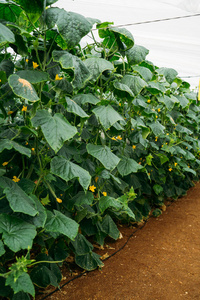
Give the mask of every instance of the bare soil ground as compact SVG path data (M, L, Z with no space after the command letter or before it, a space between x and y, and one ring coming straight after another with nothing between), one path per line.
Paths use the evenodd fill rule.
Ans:
M36 298L37 300L44 298L51 300L98 300L100 299L119 300L200 300L200 183L197 183L195 187L191 188L185 196L172 203L160 217L156 218L150 218L146 225L136 232L135 229L125 226L119 228L124 237L116 242L108 241L107 244L114 249L105 248L105 249L97 252L102 255L111 254L122 247L133 232L135 232L130 239L124 248L115 255L104 262L105 266L101 270L96 270L86 274L62 287L61 290L54 293L45 298L53 289L47 289L45 294ZM63 269L63 280L60 285L62 286L72 278L67 270Z

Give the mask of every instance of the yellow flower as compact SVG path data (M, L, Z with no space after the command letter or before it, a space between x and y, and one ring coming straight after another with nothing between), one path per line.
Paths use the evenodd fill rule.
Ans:
M28 145L28 142L26 141L25 145Z
M152 101L149 99L148 98L147 103L150 103Z
M157 118L158 118L157 114L156 117Z
M152 174L148 173L149 176Z
M103 192L103 194L102 192L103 196L107 196L107 192Z
M136 149L136 146L134 145L131 147L134 149Z
M165 134L168 135L169 135L169 133Z
M160 110L162 109L158 108L158 112L162 111Z
M17 176L13 176L13 179L11 179L15 182L19 182L20 180Z
M26 61L27 64L29 60L28 59L24 60Z
M155 138L155 142L157 142L157 138Z
M62 80L63 78L64 77L59 77L58 73L57 75L56 73L55 80Z
M62 199L58 198L56 198L56 200L58 203L62 203Z
M116 139L121 140L122 140L122 137L120 135L116 137Z
M176 167L178 163L176 161L174 164L175 168Z
M189 164L188 167L189 168L190 168Z
M91 186L89 186L89 190L93 192L95 192L96 187L93 185Z
M116 139L117 138L113 137L111 139L116 141Z
M133 130L134 130L134 128L130 129Z
M98 180L98 176L95 177L95 182L99 181Z
M1 83L1 78L0 81Z
M171 166L169 169L170 173L172 170Z
M1 165L4 166L8 165L8 162L5 162Z
M119 103L119 106L121 106L121 103Z
M38 67L40 65L35 62L31 62L33 63L33 67L34 69Z
M32 151L35 151L35 148L31 148Z
M22 111L26 111L25 112L27 111L27 106L25 106L23 105Z
M164 143L167 145L169 143Z
M185 148L188 149L188 147Z
M15 111L8 111L8 115L10 115Z

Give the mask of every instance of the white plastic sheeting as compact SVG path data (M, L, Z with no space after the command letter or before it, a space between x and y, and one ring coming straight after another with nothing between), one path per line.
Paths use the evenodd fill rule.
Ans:
M200 0L122 0L66 0L59 0L54 5L69 11L74 11L88 17L96 18L103 22L106 21L114 22L114 25L122 25L132 33L135 40L135 44L141 45L145 47L150 51L147 59L151 61L156 65L160 67L168 67L173 68L178 71L180 77L187 81L191 84L191 88L195 89L198 86L200 77L200 16L191 17L158 22L134 25L129 25L134 23L186 16L200 13Z

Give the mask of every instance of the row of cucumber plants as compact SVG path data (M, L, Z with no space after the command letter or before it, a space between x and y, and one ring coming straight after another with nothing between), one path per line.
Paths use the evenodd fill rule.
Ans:
M15 300L33 298L38 288L44 288L49 285L58 286L62 277L60 268L69 255L73 255L77 265L87 271L104 266L98 254L94 252L91 239L102 246L107 236L117 240L120 235L116 222L140 222L148 217L152 209L155 216L159 215L165 199L170 198L175 199L185 194L199 177L200 153L199 135L200 127L199 104L195 93L190 90L190 85L179 78L177 72L170 68L159 68L145 58L149 52L145 47L135 44L133 36L127 29L115 27L111 22L102 23L98 20L90 18L52 6L57 0L0 0L0 210L0 296ZM80 46L80 40L90 32L93 42L84 46ZM93 29L98 31L99 39L95 38Z

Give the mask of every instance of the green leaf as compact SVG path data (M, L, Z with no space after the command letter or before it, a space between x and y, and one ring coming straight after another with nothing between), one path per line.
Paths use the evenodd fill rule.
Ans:
M49 81L49 75L48 73L36 70L21 70L16 73L20 78L24 79L33 84L34 84L47 81L48 79Z
M31 280L29 275L28 274L24 272L16 279L13 274L14 273L9 274L9 275L6 280L6 285L7 285L11 286L14 292L15 293L19 293L17 292L23 291L23 292L31 294L34 298L35 294L35 289L33 284Z
M20 212L31 216L35 216L38 212L36 208L35 202L20 188L18 184L10 179L5 177L1 177L0 180L0 186L4 189L3 192L5 193L10 206L14 212Z
M33 126L38 127L36 126L41 126L42 131L47 141L54 151L57 153L59 150L63 145L65 141L70 139L77 133L77 129L68 122L62 114L58 113L57 113L53 116L46 110L38 110L35 116L32 118L32 122Z
M73 220L69 218L60 212L56 210L53 210L53 213L49 211L47 211L47 220L45 226L45 230L48 231L53 232L57 232L61 234L63 234L72 240L74 240L78 233L78 229L79 225Z
M125 75L122 80L121 82L129 87L134 94L134 95L138 95L147 84L145 81L138 76L129 75Z
M118 121L123 120L122 116L109 105L107 106L102 106L104 105L100 106L99 106L94 109L93 108L93 112L99 120L102 125L106 130L112 126L112 125Z
M115 89L115 94L116 94L121 98L127 98L128 96L133 97L134 97L134 95L132 91L129 87L129 86L123 83L116 81L113 84L113 85Z
M34 284L35 284L40 287L45 288L50 285L55 286L55 287L59 285L58 284L57 279L55 275L47 266L42 264L33 269L31 273L31 278Z
M11 150L13 148L18 152L29 157L31 157L31 151L30 149L23 146L19 144L14 141L7 139L2 139L0 142L0 151L1 153L4 149Z
M88 93L89 94L78 94L73 97L73 100L79 105L83 105L87 103L93 104L95 105L101 101L98 98L92 94Z
M8 215L4 214L0 214L0 233L3 233L2 238L4 242L13 252L17 252L22 249L25 249L32 248L33 239L34 239L37 233L35 229L35 226L13 216Z
M123 209L123 205L122 204L119 200L109 196L104 196L102 197L101 197L98 203L99 204L99 208L102 214L103 214L106 209L109 208L113 208L113 209L118 211Z
M37 215L32 218L32 222L37 228L41 227L43 228L45 224L47 217L46 209L44 207L35 195L31 195L31 197L34 201L36 205L38 213Z
M157 184L156 183L153 187L153 189L158 196L162 191L163 193L163 187Z
M18 18L20 15L22 11L22 10L17 4L12 1L6 2L8 1L1 0L0 3L0 19L3 20L9 21L15 23Z
M9 75L8 82L15 95L17 95L17 96L27 100L33 102L40 100L34 88L29 81L20 77L16 74Z
M149 126L152 130L155 136L159 136L160 134L164 133L164 131L165 127L158 122L160 121L155 120L157 121L149 125Z
M160 97L157 97L158 101L165 104L165 105L170 112L174 107L175 103L179 103L179 102L175 97L171 97L164 95Z
M2 241L0 239L0 258L4 253L5 255L6 250L5 252L4 246Z
M127 51L126 50L127 57L129 64L134 65L134 64L138 64L145 60L146 57L149 52L149 50L142 46L136 45L135 44L132 48Z
M69 97L64 98L66 99L67 107L67 111L75 114L76 115L77 115L83 118L87 118L90 116L88 115L87 115L83 109L77 104L76 103L73 99L72 101Z
M90 77L90 81L95 82L100 76L104 71L109 70L113 71L114 69L114 67L112 63L102 58L94 57L93 57L86 59L84 62L84 63L88 70L89 69L91 75Z
M63 69L70 70L72 70L74 74L74 78L72 81L72 83L73 87L79 89L83 87L90 76L90 73L88 69L82 61L76 56L66 51L60 51L54 50L52 53L53 60L60 63Z
M120 233L117 227L112 218L108 215L107 215L103 218L102 225L101 223L103 231L112 238L116 240L119 238Z
M144 80L145 81L147 82L151 80L153 76L153 74L148 68L140 66L133 66L132 69L134 72L139 73Z
M186 108L189 103L189 100L184 96L179 95L175 96L178 100L182 108Z
M79 193L75 195L72 199L68 199L67 204L66 202L66 207L71 210L74 206L79 207L81 207L85 205L91 205L93 203L94 197L92 193L88 191L87 192L79 191L81 192L77 192Z
M160 93L164 93L166 90L165 86L162 84L158 82L149 82L149 84L146 88L151 94L156 95Z
M171 84L174 80L178 74L179 73L175 70L171 68L167 68L163 67L156 70L156 71L159 75L163 75L165 77L166 81L170 83Z
M108 29L116 34L116 36L118 36L123 44L126 45L126 49L124 50L127 50L131 48L132 46L133 48L134 43L134 39L130 31L129 32L126 28L114 27L110 27L112 28L108 28Z
M75 240L70 243L73 245L73 246L75 250L76 255L84 255L92 251L93 249L93 245L89 242L88 241L83 235L79 233L76 237Z
M134 160L130 158L123 156L120 161L118 165L117 164L117 168L119 172L122 176L125 176L132 173L137 173L138 171L139 170L144 168L143 166L139 164Z
M113 170L118 164L120 161L120 160L116 155L112 153L109 147L105 146L95 145L91 144L87 144L86 149L87 147L87 152L91 155L96 158L103 164L105 168L109 170Z
M82 187L86 190L87 190L91 180L91 176L90 176L89 172L88 172L79 166L73 163L62 157L61 157L57 156L59 157L54 157L51 161L51 173L56 175L63 179L63 180L67 181L71 180L77 177Z
M15 41L15 37L12 31L5 26L1 23L0 24L0 46L1 48L7 44L8 43L14 43Z
M28 294L29 293L25 293L21 291L19 292L12 297L12 300L31 300Z
M100 259L100 255L97 254L93 252L91 252L84 255L79 255L81 256L76 255L75 257L75 261L77 265L83 269L90 271L96 269L98 267L103 267L104 265Z
M83 37L89 33L92 28L92 24L83 16L77 13L71 12L66 12L66 11L62 9L59 14L56 22L58 29L59 32L61 36L65 42L68 48L72 48L77 45L78 45L80 41Z

